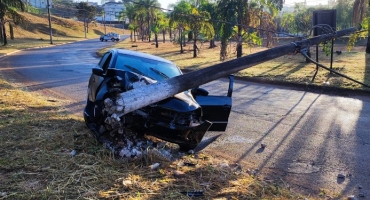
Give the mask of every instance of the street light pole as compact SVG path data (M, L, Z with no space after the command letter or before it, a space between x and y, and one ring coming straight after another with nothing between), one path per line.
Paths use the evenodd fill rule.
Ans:
M47 4L48 18L49 23L50 35L50 44L53 44L52 33L51 19L50 8L49 0L47 0Z

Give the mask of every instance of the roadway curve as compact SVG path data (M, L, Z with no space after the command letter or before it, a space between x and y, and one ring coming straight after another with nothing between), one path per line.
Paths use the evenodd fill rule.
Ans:
M340 96L297 90L293 88L241 81L235 81L233 97L233 107L228 128L225 133L211 132L207 133L200 147L204 146L203 150L232 162L244 163L251 173L256 173L268 179L285 181L293 188L305 194L317 195L321 189L326 189L332 195L339 194L360 196L364 195L366 199L370 199L370 100L369 96ZM91 70L98 62L94 52L99 49L112 43L100 42L95 39L69 44L39 49L27 50L0 59L2 73L22 83L31 90L47 90L58 98L62 97L71 100L68 109L72 112L81 114L86 99L86 87ZM227 80L221 79L204 85L213 94L226 94L227 86ZM261 144L265 144L266 148L261 148Z

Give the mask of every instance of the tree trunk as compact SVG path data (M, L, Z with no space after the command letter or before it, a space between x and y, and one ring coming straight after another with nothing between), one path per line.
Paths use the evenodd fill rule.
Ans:
M158 47L158 36L156 32L155 34L155 45L157 49Z
M170 40L171 43L172 41L172 30L173 29L169 28Z
M9 24L9 28L11 41L12 40L14 40L14 33L13 26L10 22Z
M134 42L136 42L136 31L134 29Z
M179 34L180 38L179 36L180 42L180 53L183 53L184 52L182 44L182 35L181 37L182 33L182 29L180 27L179 32Z
M165 43L165 30L163 30L163 43Z
M147 20L148 24L148 34L149 42L151 42L151 36L150 23L150 19L149 16Z
M130 32L130 41L134 40L133 39L132 37L133 35L132 36L133 32L132 29Z
M238 27L238 38L236 50L237 52L237 58L240 58L242 55L242 28L239 24Z
M368 35L367 42L366 53L369 54L370 54L370 20L368 20ZM370 1L368 1L368 5L369 3L368 8L367 15L370 19Z
M6 31L5 22L3 21L2 25L3 39L3 46L6 46L8 44L7 40Z
M183 40L183 44L184 48L186 45L185 34L181 34L180 37L183 37L182 42ZM185 31L185 30L186 29L182 30Z
M216 47L215 42L214 38L213 40L212 38L210 41L210 47L208 48L215 48Z
M86 23L86 33L88 33L89 27L89 23L87 21Z
M197 56L197 49L198 49L196 44L197 40L196 41L196 36L194 36L193 50L193 58L196 58Z
M0 20L0 43L4 44L2 43L4 43L3 34L3 28L2 27L3 25Z

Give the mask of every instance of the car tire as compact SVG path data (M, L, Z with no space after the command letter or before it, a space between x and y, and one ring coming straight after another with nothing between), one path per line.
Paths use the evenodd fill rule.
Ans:
M107 42L107 40L104 41Z
M100 41L103 42L103 39L101 37Z
M114 42L116 40L112 38L111 41Z
M120 39L116 39L117 43L119 40Z

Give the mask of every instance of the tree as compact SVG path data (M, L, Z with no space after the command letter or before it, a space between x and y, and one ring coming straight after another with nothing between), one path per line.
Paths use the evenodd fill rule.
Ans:
M180 53L183 53L183 46L182 42L183 38L182 33L185 28L188 27L189 23L188 16L190 16L192 11L192 8L190 3L184 0L181 0L174 8L171 14L170 20L170 24L176 24L179 31L179 35L180 39L179 44L180 42Z
M198 48L196 43L200 33L204 34L208 39L215 37L214 36L214 29L212 25L207 19L210 19L210 15L208 12L204 11L199 12L196 8L192 8L191 13L192 14L187 17L189 21L189 27L193 34L193 58L197 57L197 54Z
M6 46L8 43L6 33L6 23L12 23L16 25L24 22L25 21L22 15L20 15L17 11L18 8L22 11L26 10L25 9L25 5L22 0L0 0L0 26L2 34L3 45Z
M84 22L85 27L88 34L88 24L93 21L97 13L96 11L96 7L94 6L89 6L87 2L80 2L80 3L76 5L76 9L78 9L76 12L77 17L79 20L83 20Z
M134 24L134 25L130 26L132 27L129 26L130 31L131 29L130 38L132 42L132 35L134 30L136 32L136 29L138 28L137 24L135 20L136 16L136 13L134 5L132 3L128 3L126 4L125 5L126 9L124 10L125 14L129 21L129 25ZM137 27L135 29L133 29L133 27ZM135 34L134 32L134 36L135 38ZM136 42L136 37L135 40Z

